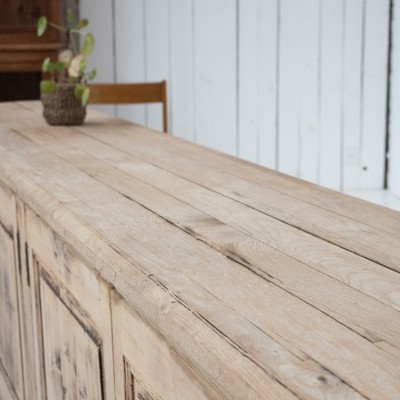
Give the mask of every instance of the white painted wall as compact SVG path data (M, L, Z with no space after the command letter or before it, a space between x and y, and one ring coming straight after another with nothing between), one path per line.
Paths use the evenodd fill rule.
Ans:
M384 181L389 10L389 0L81 0L81 16L88 17L97 40L97 47L91 64L99 68L99 81L136 82L167 79L169 96L169 129L173 134L193 141L331 188L345 190L382 188ZM118 115L161 130L161 107L157 105L143 106L117 106Z
M393 5L392 41L391 66L391 81L390 104L389 146L389 163L388 188L400 198L400 0L394 0Z
M80 18L89 18L90 25L87 29L95 35L95 50L88 60L88 71L95 67L97 68L97 81L102 82L113 82L115 79L115 70L114 43L114 15L113 2L110 0L80 0ZM107 112L114 112L115 106L100 106L99 108Z

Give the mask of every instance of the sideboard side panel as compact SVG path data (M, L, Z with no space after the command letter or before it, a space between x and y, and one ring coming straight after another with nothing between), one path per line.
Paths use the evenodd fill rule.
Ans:
M16 225L15 197L0 185L0 297L0 372L6 375L3 379L11 390L13 396L19 399L23 399L23 371L21 338L20 315L19 280L19 272L18 253L15 248L14 238L17 237Z

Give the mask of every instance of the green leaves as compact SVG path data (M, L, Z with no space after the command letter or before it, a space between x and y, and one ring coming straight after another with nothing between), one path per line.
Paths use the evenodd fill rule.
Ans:
M45 16L41 16L43 17L40 17L37 23L37 34L38 36L42 36L45 32L47 28L47 19Z
M81 54L85 56L86 57L92 53L94 46L94 38L93 34L89 33L87 33L84 38L81 51Z
M85 18L80 20L75 28L76 29L78 30L81 29L85 28L89 23L88 19Z
M81 101L83 106L86 106L88 102L90 94L90 89L87 87L86 87L83 92L81 99Z
M55 81L51 80L42 80L40 83L40 88L41 92L49 94L52 93L54 93L56 89L56 85Z
M48 57L43 61L42 68L42 72L50 72L50 63L51 65L50 57Z
M90 89L84 84L77 84L75 88L74 93L77 98L81 100L82 106L86 106L88 102L90 95Z
M91 80L95 79L95 78L97 74L97 70L95 67L88 75L88 79Z
M80 61L79 68L79 74L83 74L86 68L86 62L84 59Z
M77 98L81 98L84 90L85 90L86 86L85 84L78 84L75 86L74 93Z
M42 73L51 74L51 80L44 80L41 84L41 88L43 92L50 93L55 90L56 84L61 83L69 83L78 84L75 93L77 97L81 100L83 105L86 105L89 99L90 91L87 85L87 81L95 79L98 71L94 68L90 73L86 71L87 66L86 61L87 57L93 52L95 41L94 37L92 33L84 33L83 31L89 24L88 18L83 18L78 21L74 20L75 14L68 8L66 16L65 26L60 26L50 21L44 16L40 17L37 23L37 32L38 36L42 36L46 31L48 26L65 33L67 41L65 49L59 54L57 62L51 62L49 57L44 60L42 66ZM79 53L78 38L82 34L81 50Z
M42 72L46 73L46 72L54 74L52 73L57 72L61 72L64 70L65 66L66 65L62 62L61 61L54 63L51 62L49 57L48 57L43 61L42 68Z

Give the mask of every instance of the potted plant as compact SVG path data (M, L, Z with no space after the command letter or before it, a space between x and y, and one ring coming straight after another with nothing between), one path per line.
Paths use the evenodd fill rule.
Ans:
M82 19L74 23L71 10L67 10L66 27L59 26L47 20L45 16L40 17L37 24L37 35L41 37L49 26L65 33L66 37L66 44L64 49L59 53L58 60L52 62L48 56L43 62L42 71L48 75L49 79L43 79L40 84L41 94L41 98L43 106L43 115L47 123L51 125L82 125L86 114L86 107L90 94L90 90L87 84L88 80L94 79L96 75L96 69L86 73L86 59L92 53L94 46L94 36L90 33L86 33L82 30L87 27L90 22L86 19ZM79 43L82 36L82 45L79 52Z

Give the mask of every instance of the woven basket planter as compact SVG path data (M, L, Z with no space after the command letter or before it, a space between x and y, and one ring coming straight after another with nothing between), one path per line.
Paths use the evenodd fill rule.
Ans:
M81 100L74 95L75 85L73 84L57 84L56 89L54 93L42 93L41 98L43 106L43 115L46 121L50 125L82 125L86 115L86 107L82 107Z

